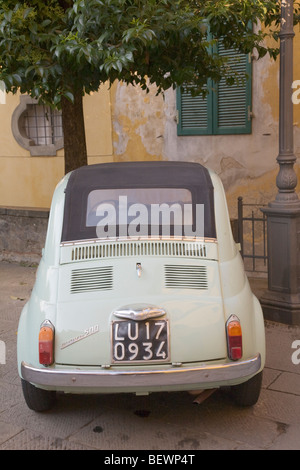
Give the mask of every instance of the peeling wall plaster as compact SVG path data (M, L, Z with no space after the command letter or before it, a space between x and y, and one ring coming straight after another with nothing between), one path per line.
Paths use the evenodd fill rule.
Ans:
M212 168L222 179L229 203L230 214L236 214L236 199L240 194L248 201L263 204L272 201L277 192L276 184L278 147L279 81L279 61L275 62L266 57L262 59L253 61L253 96L252 109L253 115L251 135L189 136L177 136L177 125L176 92L170 88L164 95L156 96L156 89L153 85L148 94L139 88L125 85L120 83L114 85L112 91L112 115L114 159L118 161L131 160L156 160L187 161L198 162ZM295 155L300 157L300 104L296 110L295 133ZM298 164L294 169L299 173Z
M117 160L135 160L162 159L162 150L163 146L165 122L166 118L164 114L164 101L162 96L156 96L156 90L153 86L148 94L144 91L137 87L127 86L122 83L116 83L112 92L113 100L112 114L113 130L113 138L114 154Z

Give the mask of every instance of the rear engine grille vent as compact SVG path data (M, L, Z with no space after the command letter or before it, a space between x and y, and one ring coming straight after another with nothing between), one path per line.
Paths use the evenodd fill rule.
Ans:
M197 257L207 257L205 244L194 242L178 242L152 241L148 242L140 241L138 242L123 242L107 243L73 247L71 254L71 261L91 260L94 259L139 256L165 256L188 257L192 258Z
M169 288L184 289L208 289L207 274L207 270L205 266L179 265L165 265L165 287Z
M71 278L71 293L80 293L93 291L106 290L111 290L113 287L113 269L111 265L106 267L101 267L85 269L76 269L72 271Z

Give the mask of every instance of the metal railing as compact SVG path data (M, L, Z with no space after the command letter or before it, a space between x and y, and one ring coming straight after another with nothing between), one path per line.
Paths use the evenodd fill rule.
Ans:
M246 271L267 273L267 220L265 214L260 211L260 208L265 205L251 204L245 204L241 195L238 199L238 241L241 247L241 254L244 260Z

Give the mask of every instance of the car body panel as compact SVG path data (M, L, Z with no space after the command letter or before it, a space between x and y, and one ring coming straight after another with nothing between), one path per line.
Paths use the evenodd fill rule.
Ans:
M224 334L224 317L217 262L206 260L199 264L207 269L207 280L209 288L204 288L200 291L194 288L165 288L164 269L165 262L170 266L191 268L200 266L196 259L181 260L180 266L177 259L158 257L138 257L144 270L140 278L136 274L136 256L102 262L102 267L112 268L114 276L111 289L90 291L90 284L85 285L87 273L93 273L94 263L89 261L78 269L77 264L72 265L72 271L69 265L61 266L57 308L56 337L56 362L64 364L84 364L91 365L111 363L110 330L112 321L118 319L113 315L113 311L128 305L147 304L151 298L151 305L162 308L167 312L163 318L168 318L170 325L170 338L171 362L190 362L202 360L212 360L226 357L226 342ZM88 337L81 343L62 349L61 344L79 335L83 334L85 330L98 325L99 329L96 334ZM75 269L79 273L83 270L85 276L80 287L80 292L70 293L71 277ZM213 328L214 340L213 342L210 333Z

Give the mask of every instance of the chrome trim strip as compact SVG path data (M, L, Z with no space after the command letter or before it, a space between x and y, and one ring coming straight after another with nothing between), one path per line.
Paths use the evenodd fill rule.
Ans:
M117 242L126 242L147 241L152 242L159 241L174 242L181 241L186 242L209 243L217 243L217 238L192 237L179 236L169 237L158 236L152 237L151 236L145 237L135 237L120 237L102 238L75 240L61 242L60 245L62 247L67 246L71 246L91 244L97 244Z
M190 387L205 385L212 383L216 383L220 386L236 379L251 377L261 369L261 356L258 354L246 360L228 363L209 365L203 365L192 367L180 367L166 366L160 369L138 369L132 370L120 369L116 370L110 369L93 370L81 369L77 368L71 369L36 368L24 362L21 365L21 376L27 381L37 385L50 387L83 388L92 388L101 390L109 389L122 390L123 393L129 390L149 387L152 391L156 387L176 387L184 386L186 390Z

